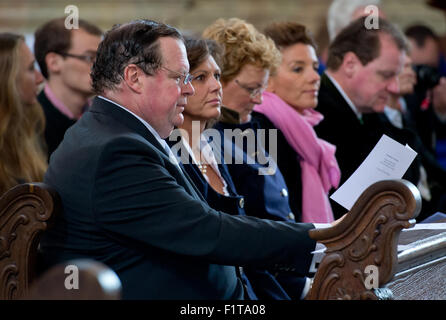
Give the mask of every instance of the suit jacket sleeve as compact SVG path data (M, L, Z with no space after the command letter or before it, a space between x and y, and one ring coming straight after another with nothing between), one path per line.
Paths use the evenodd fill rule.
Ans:
M292 266L297 273L307 274L315 244L308 236L308 230L315 227L311 224L301 224L269 221L245 216L233 216L212 209L204 202L191 195L181 184L180 171L161 152L151 145L141 140L121 137L106 144L102 151L96 170L95 183L91 194L96 223L115 239L135 245L158 248L172 253L197 257L213 263L228 265L238 265L279 268Z

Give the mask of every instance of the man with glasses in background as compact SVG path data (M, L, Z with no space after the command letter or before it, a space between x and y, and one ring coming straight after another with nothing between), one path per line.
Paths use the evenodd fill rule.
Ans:
M45 138L48 149L48 157L52 154L62 140L66 130L76 122L84 112L93 93L91 83L90 72L96 56L97 48L101 40L102 31L96 26L86 21L79 19L79 29L67 29L65 25L65 18L59 18L47 22L36 31L34 49L37 62L46 81L44 88L39 95L38 99L43 108L46 117Z

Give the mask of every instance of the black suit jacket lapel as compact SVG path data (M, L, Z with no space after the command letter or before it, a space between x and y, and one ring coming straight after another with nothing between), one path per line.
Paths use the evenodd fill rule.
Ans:
M182 163L180 163L180 168L184 175L188 180L189 183L190 181L190 186L198 196L201 200L207 202L202 193L193 181L193 180L185 169ZM188 152L187 155L187 160L189 164L193 164L194 163L190 154ZM178 150L180 150L186 152L186 148L185 148L182 140L181 139L176 143L180 143L184 146ZM185 155L174 155L180 157L180 159ZM202 177L199 178L202 179L203 183L205 183L205 179ZM173 146L175 144L172 142L169 143Z
M162 153L170 159L168 153L149 130L141 121L131 114L118 106L103 99L96 97L93 102L90 112L97 112L106 114L112 117L116 121L126 126L130 129L143 137L151 144L157 148ZM193 195L197 198L204 200L199 191L195 186L193 182L186 172L179 166L172 164L173 166L177 167L178 171L181 172L183 181L184 181L183 186Z
M328 78L326 74L323 74L321 78L321 92L325 99L332 99L331 107L336 107L336 112L352 125L361 126L361 123L357 116L348 103L344 98L332 81Z
M104 113L114 118L118 122L123 124L143 137L159 150L161 152L168 156L169 156L166 151L161 145L155 137L141 121L128 112L117 106L103 99L96 97L93 103L90 112L97 112Z

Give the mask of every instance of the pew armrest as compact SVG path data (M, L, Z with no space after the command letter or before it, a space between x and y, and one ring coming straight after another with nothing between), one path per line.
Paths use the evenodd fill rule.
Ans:
M0 300L7 300L20 298L27 293L30 283L36 276L37 251L39 242L40 234L47 229L53 220L56 212L61 209L61 204L60 199L56 192L46 185L42 183L28 183L16 186L5 193L0 199Z
M381 287L391 280L398 266L397 249L399 235L401 230L413 226L415 222L414 218L418 215L421 209L421 197L417 188L411 183L405 180L387 180L375 183L363 192L352 208L338 224L329 228L310 230L310 237L326 246L325 255L320 264L316 273L311 290L307 296L308 300L333 299L376 299L381 298L376 289Z

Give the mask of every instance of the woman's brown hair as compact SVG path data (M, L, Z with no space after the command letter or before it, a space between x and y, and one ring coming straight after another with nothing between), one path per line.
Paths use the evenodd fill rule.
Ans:
M305 26L295 22L275 22L270 24L266 27L264 31L265 35L271 38L280 50L295 44L300 43L313 46L316 50L316 44L311 33L309 31Z

